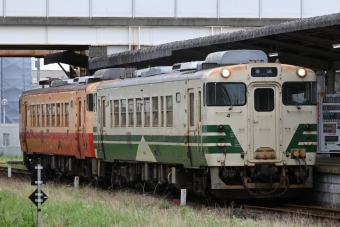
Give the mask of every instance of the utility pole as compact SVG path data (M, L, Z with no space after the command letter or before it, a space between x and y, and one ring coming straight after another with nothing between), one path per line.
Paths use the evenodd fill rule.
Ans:
M40 58L38 58L37 60L36 58L35 66L37 69L37 86L39 86L40 76Z

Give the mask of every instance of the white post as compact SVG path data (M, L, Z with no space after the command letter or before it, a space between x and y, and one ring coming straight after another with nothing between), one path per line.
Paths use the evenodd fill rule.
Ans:
M186 204L186 200L187 190L185 189L181 189L181 199L180 204L181 206L185 206Z
M41 171L43 168L44 167L39 164L35 167L37 170L37 201L36 199L37 205L37 211L38 227L41 227L42 222L41 219L41 202L43 201L42 199L43 197L41 191L41 187L42 183L41 178ZM38 163L40 163L40 160L38 160Z
M9 163L8 168L8 178L11 178L11 165Z
M3 124L5 124L5 106L3 106Z
M74 187L77 188L79 187L79 176L75 176L74 181Z

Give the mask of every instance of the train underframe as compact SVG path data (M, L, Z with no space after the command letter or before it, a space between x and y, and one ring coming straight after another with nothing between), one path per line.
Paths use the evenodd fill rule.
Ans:
M38 154L30 155L24 154L24 163L28 169L39 162L45 167L48 173L55 177L70 176L78 176L86 180L91 181L119 186L131 186L140 187L146 184L154 190L163 190L171 188L185 189L198 195L204 197L235 198L260 198L283 197L298 196L303 189L311 187L311 182L307 180L311 175L311 167L298 165L296 166L284 166L266 165L231 167L227 166L193 168L185 168L180 165L146 163L131 161L124 161L106 162L94 158L78 159L71 157Z

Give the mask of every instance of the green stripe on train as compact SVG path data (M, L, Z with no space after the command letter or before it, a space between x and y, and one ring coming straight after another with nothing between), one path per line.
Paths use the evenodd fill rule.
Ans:
M314 152L314 154L317 150L317 144L313 145L310 143L317 143L317 134L302 134L305 132L317 132L317 124L311 124L311 129L310 131L306 131L304 128L305 124L299 124L299 125L293 136L293 137L286 150L286 152L291 152L291 149L296 148L305 148L306 150L306 152ZM300 146L299 143L302 143Z
M139 144L144 144L152 154L157 163L165 163L182 164L186 167L191 167L208 166L204 154L221 153L233 153L239 153L243 152L241 147L230 126L225 126L225 131L220 134L222 135L206 136L208 135L202 136L203 145L199 143L200 139L198 136L180 136L158 135L104 135L102 136L94 135L95 144L97 149L97 153L98 157L108 161L121 160L127 160L134 161L137 159L137 155ZM207 126L209 127L203 126L206 133L208 127L211 132L216 132L217 125ZM232 145L230 146L205 146L208 143L213 144ZM99 137L104 143L98 143Z

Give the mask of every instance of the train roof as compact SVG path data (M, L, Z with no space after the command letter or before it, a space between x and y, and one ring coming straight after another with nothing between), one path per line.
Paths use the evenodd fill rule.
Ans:
M149 84L164 82L168 82L182 80L187 80L199 78L201 77L203 73L209 71L207 70L202 70L200 71L195 70L191 71L187 71L183 72L177 71L173 71L169 73L165 74L161 74L148 77L139 77L124 79L105 81L101 82L96 88L98 90L104 89L108 89L114 87L122 87L138 85Z
M51 87L35 89L25 91L21 93L21 96L25 96L43 94L48 94L53 93L66 92L81 91L81 90L85 91L89 90L89 88L93 87L99 83L91 83L87 84L81 83L74 83L72 84L68 84L56 87Z

